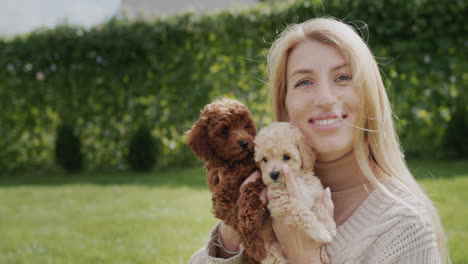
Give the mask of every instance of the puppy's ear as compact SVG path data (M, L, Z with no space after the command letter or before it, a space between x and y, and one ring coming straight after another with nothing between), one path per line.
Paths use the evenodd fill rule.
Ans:
M248 130L248 133L252 135L254 138L256 135L256 129L255 124L251 115L250 112L247 112L246 115L247 118L246 118Z
M305 170L313 170L314 168L315 160L316 158L315 153L312 148L308 145L308 143L305 138L300 132L298 129L296 129L297 133L297 138L296 136L297 142L297 148L298 148L301 155L301 159L302 165L301 163L301 168Z
M208 120L207 118L201 117L194 125L191 130L187 131L188 139L188 144L196 155L206 161L211 159L214 155L213 151L208 143L209 138L207 128Z

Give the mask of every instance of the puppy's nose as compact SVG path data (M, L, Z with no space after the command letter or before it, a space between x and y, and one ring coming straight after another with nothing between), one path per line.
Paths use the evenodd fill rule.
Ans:
M248 141L244 140L243 140L239 142L239 145L244 149L246 149L248 146Z
M280 172L275 170L273 171L271 171L270 174L271 179L273 179L275 181L279 178L280 174Z

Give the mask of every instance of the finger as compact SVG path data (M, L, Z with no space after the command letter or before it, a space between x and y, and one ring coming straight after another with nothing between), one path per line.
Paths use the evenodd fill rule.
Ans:
M290 197L295 198L301 200L300 194L298 190L298 187L294 179L294 176L291 171L289 166L287 164L283 164L282 167L282 171L284 176L287 189L290 196Z
M256 181L260 176L261 178L261 174L259 170L257 170L254 172L245 180L244 181L241 185L242 186L247 185L248 183Z
M333 202L331 198L331 192L329 187L328 187L323 191L322 198L322 203L325 207L330 216L333 217L334 215L334 206Z

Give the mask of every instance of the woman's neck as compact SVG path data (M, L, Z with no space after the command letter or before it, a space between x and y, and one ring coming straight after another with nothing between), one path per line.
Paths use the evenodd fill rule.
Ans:
M317 175L320 179L324 187L329 187L333 191L340 191L354 188L360 186L369 182L360 169L355 156L355 152L351 151L345 155L333 161L327 162L322 162L316 161L315 167L315 171Z
M315 169L316 174L320 179L324 187L330 187L332 194L332 200L334 204L334 219L337 225L339 226L351 217L357 209L367 198L373 189L372 186L362 172L358 165L355 154L353 151L338 159L330 162L316 162Z

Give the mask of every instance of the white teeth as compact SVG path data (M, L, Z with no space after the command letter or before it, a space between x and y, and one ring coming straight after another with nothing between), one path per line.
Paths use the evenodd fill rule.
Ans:
M325 119L313 121L313 123L321 126L324 126L333 124L339 121L341 119L339 118L335 118L331 119Z

